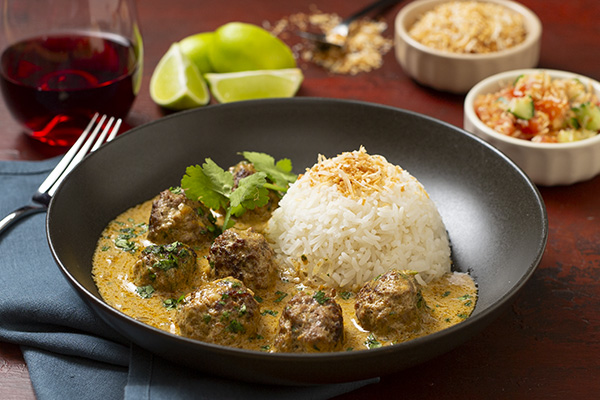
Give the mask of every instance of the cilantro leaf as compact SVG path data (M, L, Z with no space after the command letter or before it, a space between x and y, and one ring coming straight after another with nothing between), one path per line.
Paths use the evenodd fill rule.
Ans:
M257 171L264 172L271 181L282 189L284 189L279 191L285 191L289 183L293 183L297 178L296 174L292 173L292 165L291 160L287 159L287 158L280 160L276 163L273 157L264 153L246 151L241 153L248 161L252 163Z
M207 207L216 210L227 206L233 183L233 179L230 174L224 171L210 159L206 159L205 163L202 167L198 165L186 167L186 172L181 181L181 187L184 188L186 196L191 199L200 201ZM228 174L231 180L227 179L226 174ZM226 191L229 186L229 192ZM223 171L222 175L219 170Z
M268 191L264 186L266 182L266 173L258 172L243 178L239 181L236 189L230 196L231 207L235 208L240 205L247 209L252 209L266 205L269 202Z
M220 167L211 159L208 157L203 165L203 171L205 175L209 178L212 185L212 189L224 196L229 196L233 189L234 182L232 174L229 172L224 170Z

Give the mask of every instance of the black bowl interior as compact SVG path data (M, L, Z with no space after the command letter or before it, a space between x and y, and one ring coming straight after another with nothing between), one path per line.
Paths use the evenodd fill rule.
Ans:
M347 381L391 373L427 360L457 346L479 331L497 315L523 285L539 264L547 239L547 220L543 202L536 188L519 168L493 147L460 129L425 116L395 108L359 102L321 99L297 98L243 102L213 106L172 115L131 130L86 158L68 177L55 195L48 212L47 227L51 250L62 272L99 316L132 341L171 360L211 373L251 381L275 383L311 383ZM479 298L473 316L459 325L435 334L395 346L366 351L308 355L258 353L207 344L175 336L140 323L111 308L102 301L91 278L91 260L99 234L110 220L128 208L152 197L165 188L178 185L187 166L202 163L208 156L223 167L240 161L239 151L259 151L268 153L277 159L290 157L297 173L313 165L319 153L328 156L358 149L362 144L370 154L380 154L406 169L422 182L439 208L449 233L455 270L469 272L479 285Z

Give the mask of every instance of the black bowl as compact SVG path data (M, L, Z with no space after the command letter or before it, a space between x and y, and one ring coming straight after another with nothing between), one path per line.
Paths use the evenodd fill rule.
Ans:
M456 347L481 330L507 306L534 271L542 256L547 238L547 221L544 204L536 188L521 170L504 155L486 143L458 128L422 115L390 107L351 101L298 98L290 99L251 101L213 106L172 115L131 130L86 158L68 177L54 196L48 212L47 229L51 250L61 270L80 295L103 320L136 344L175 362L217 375L258 382L286 384L340 382L385 375L421 363ZM380 154L406 169L423 183L439 209L449 233L455 270L470 273L479 286L479 297L473 316L458 325L428 336L393 346L361 351L318 354L274 354L242 350L208 344L180 337L145 325L110 307L100 297L91 276L91 260L98 237L109 221L128 208L152 197L165 188L178 185L187 165L200 164L208 156L224 167L239 162L239 151L259 151L269 153L277 159L289 157L298 173L316 162L318 154L334 156L344 151L356 150L363 144L370 154Z

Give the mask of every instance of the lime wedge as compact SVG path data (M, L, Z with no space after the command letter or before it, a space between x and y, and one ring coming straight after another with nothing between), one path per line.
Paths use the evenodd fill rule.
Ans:
M216 99L222 103L254 99L269 98L291 97L295 95L299 88L303 80L303 74L299 68L291 68L287 69L243 71L242 72L222 73L206 73L205 77L209 84L211 92Z
M150 95L154 102L163 107L175 110L181 110L206 105L210 99L208 88L206 83L196 66L182 53L178 43L174 43L161 59L153 72L150 82Z

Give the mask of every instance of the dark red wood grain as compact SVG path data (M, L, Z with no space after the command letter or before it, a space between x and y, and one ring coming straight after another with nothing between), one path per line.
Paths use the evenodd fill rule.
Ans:
M481 333L460 347L427 363L395 375L382 377L381 383L363 388L342 397L346 399L385 398L458 399L597 399L600 386L600 176L589 181L569 186L539 188L547 207L549 222L549 241L540 266L509 309ZM145 48L144 79L142 89L126 122L130 126L136 126L166 115L150 99L148 88L149 78L158 61L171 43L193 33L213 30L225 22L242 21L261 25L300 11L308 12L310 3L316 3L321 10L347 16L368 1L323 0L314 2L262 0L248 2L240 0L210 1L179 0L166 3L159 0L145 0L138 3ZM353 76L333 75L314 65L300 62L306 78L298 95L362 100L417 111L462 128L464 96L445 94L419 86L404 74L392 51L385 56L383 67L373 72ZM523 4L535 11L542 21L543 31L540 67L574 71L600 80L600 3L596 0L522 0ZM4 102L0 99L0 159L37 160L59 154L60 150L48 148L29 139L9 115ZM29 399L34 397L26 367L18 346L0 342L0 399ZM389 37L393 35L393 18L402 6L398 4L387 15Z

